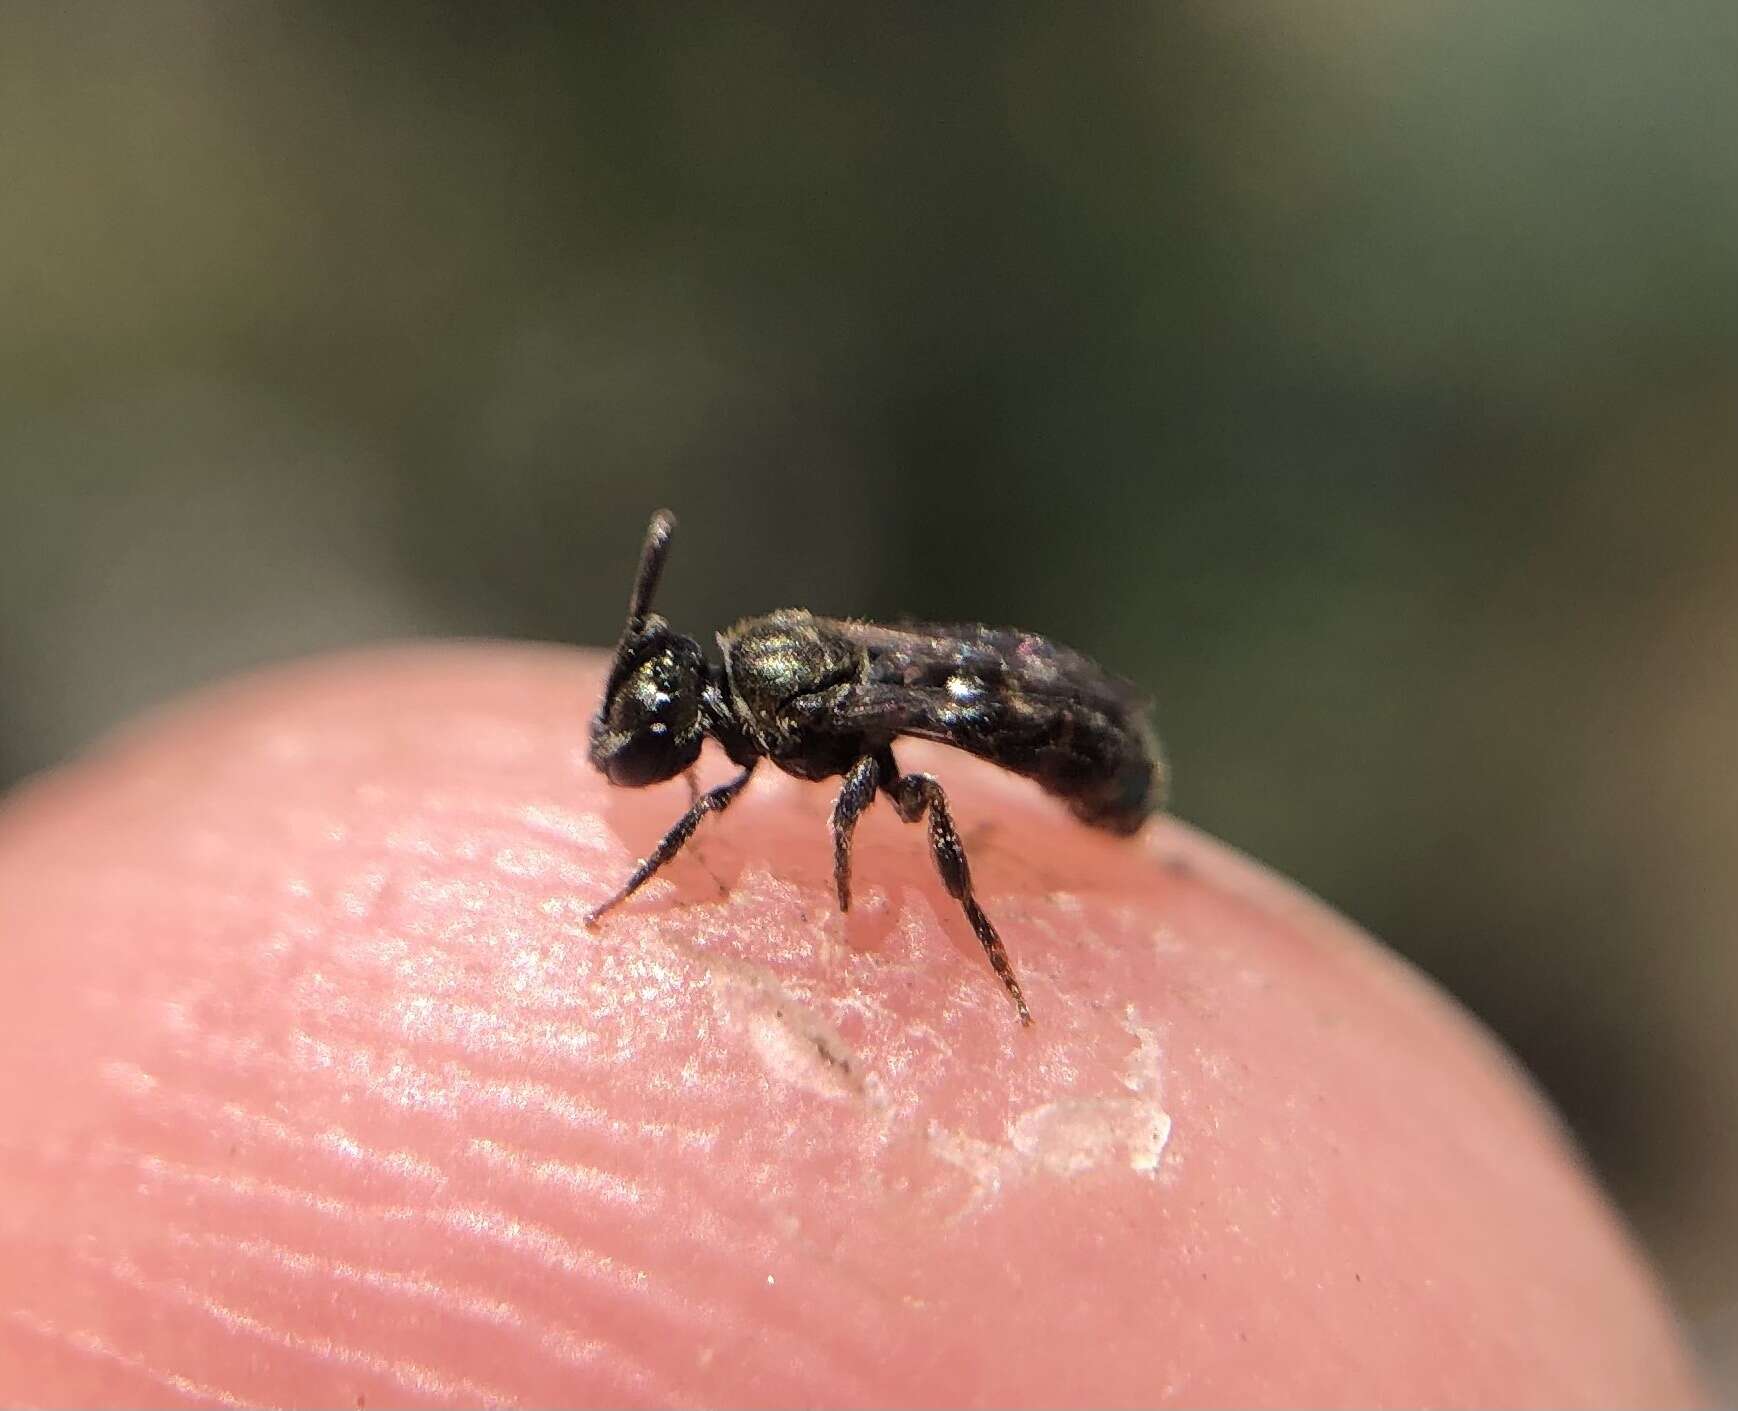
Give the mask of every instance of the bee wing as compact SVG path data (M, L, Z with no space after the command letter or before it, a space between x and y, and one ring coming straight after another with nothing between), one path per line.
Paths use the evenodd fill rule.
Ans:
M911 622L889 625L851 620L827 620L827 625L869 652L872 680L916 689L947 688L961 678L1001 694L1037 696L1062 704L1086 703L1116 717L1142 714L1147 704L1133 683L1108 672L1086 656L1038 634L1017 629L971 624Z
M780 717L796 736L829 737L849 750L877 749L904 735L947 744L1026 777L1065 801L1082 821L1119 833L1130 833L1163 804L1166 770L1142 700L1135 688L1077 652L1032 633L966 624L907 624L896 627L850 620L818 619L824 627L858 646L863 651L863 676L781 704Z
M904 734L956 744L957 709L944 688L858 682L797 699L784 706L784 713L791 724L828 733L857 734L888 740Z
M837 687L789 704L785 709L793 723L818 732L858 735L889 742L900 735L944 743L1023 773L1031 772L1035 759L1062 755L1096 757L1107 751L1118 752L1126 733L1123 722L1089 700L1076 699L1063 704L1053 697L987 690L973 685L954 688L866 682Z

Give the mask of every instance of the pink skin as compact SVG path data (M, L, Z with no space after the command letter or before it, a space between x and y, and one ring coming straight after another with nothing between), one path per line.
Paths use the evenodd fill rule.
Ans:
M684 786L612 791L584 762L599 659L554 649L462 646L349 657L258 677L191 703L24 790L0 818L0 1401L41 1403L1376 1404L1691 1404L1696 1378L1651 1278L1535 1094L1489 1039L1411 970L1285 882L1174 821L1130 843L1091 833L1031 786L939 749L900 751L948 784L985 908L1002 929L1037 1019L1024 1031L912 828L879 803L859 828L854 913L834 909L826 821L832 793L766 771L700 845L595 932L581 920L687 804Z

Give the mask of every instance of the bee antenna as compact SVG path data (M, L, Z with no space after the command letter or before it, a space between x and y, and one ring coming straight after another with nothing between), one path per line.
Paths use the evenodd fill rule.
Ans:
M639 628L647 614L666 561L670 540L676 526L676 519L672 512L662 508L654 513L649 524L628 608L628 629L632 631Z

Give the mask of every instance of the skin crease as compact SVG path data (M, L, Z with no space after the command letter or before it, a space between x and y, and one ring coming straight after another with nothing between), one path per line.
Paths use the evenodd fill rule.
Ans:
M12 797L0 831L0 1402L137 1404L1697 1404L1702 1394L1656 1286L1546 1110L1491 1040L1412 971L1287 883L1176 822L1128 842L1093 834L1031 785L936 747L899 750L949 788L984 907L1001 927L1037 1021L1024 1032L912 828L880 800L858 828L855 911L834 909L826 821L833 791L765 771L687 855L594 933L581 920L686 806L684 785L613 791L584 763L601 659L558 648L455 645L340 657L256 677L180 706Z

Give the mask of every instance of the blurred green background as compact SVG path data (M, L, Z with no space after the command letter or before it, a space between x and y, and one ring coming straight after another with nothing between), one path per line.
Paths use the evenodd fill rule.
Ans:
M1738 8L1729 3L1287 4L724 10L201 3L6 5L0 33L0 781L54 764L127 715L206 679L290 654L405 633L613 640L646 512L668 502L686 529L661 605L697 633L772 606L1016 622L1086 648L1151 688L1176 769L1178 811L1300 879L1429 970L1499 1030L1551 1091L1654 1251L1703 1346L1738 1387L1738 948Z

